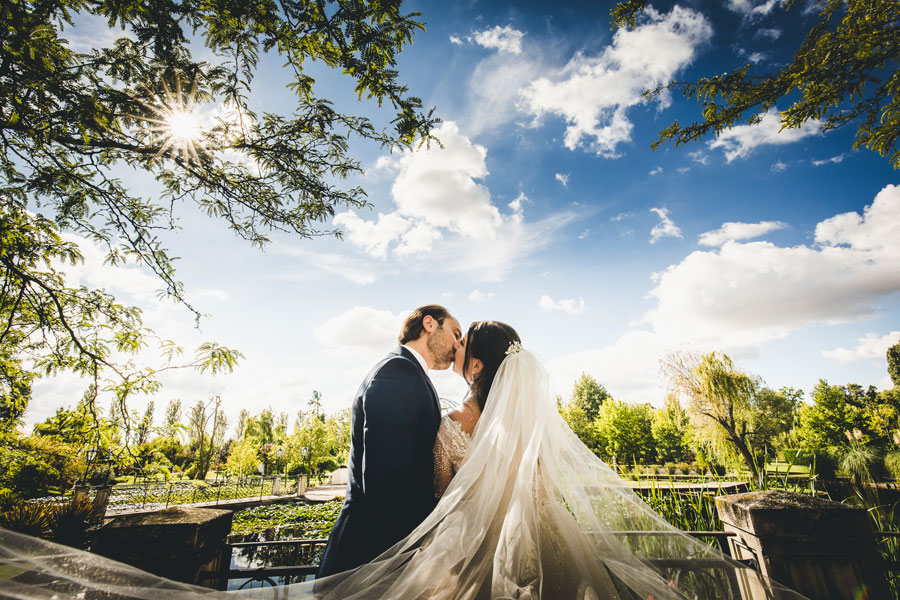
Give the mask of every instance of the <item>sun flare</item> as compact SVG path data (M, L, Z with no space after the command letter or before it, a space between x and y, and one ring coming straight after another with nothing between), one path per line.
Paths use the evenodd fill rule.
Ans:
M152 145L159 145L159 149L153 158L157 158L168 152L172 158L179 158L188 162L199 162L199 152L204 152L204 132L201 119L194 108L197 86L196 81L192 84L190 92L186 94L182 93L181 81L179 76L173 92L163 80L162 85L164 92L163 98L151 93L152 102L140 101L154 116L136 116L148 125L149 140Z
M181 143L196 142L202 137L202 129L197 115L193 112L177 110L171 112L166 119L166 127L171 138L177 142Z

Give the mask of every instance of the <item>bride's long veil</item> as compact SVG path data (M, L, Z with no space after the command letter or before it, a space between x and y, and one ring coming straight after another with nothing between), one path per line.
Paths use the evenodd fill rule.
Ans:
M676 529L654 512L633 490L579 440L562 419L549 392L548 374L532 353L517 348L504 361L496 375L485 408L474 433L468 455L434 512L410 535L372 562L351 572L319 581L317 598L424 598L457 599L503 598L654 599L698 598L715 599L739 598L738 581L753 587L760 597L802 598L762 578L754 570L724 556L720 551Z
M334 599L375 598L411 599L416 598L445 599L517 598L629 600L692 598L715 599L737 598L737 582L755 587L756 597L802 598L760 578L755 571L725 557L717 550L675 529L656 514L618 476L579 441L560 416L549 392L548 375L532 353L521 349L508 355L499 369L472 440L468 456L434 511L415 531L374 560L354 570L311 582L284 587L282 597ZM111 586L126 597L189 597L188 586L166 583L109 560L73 550L60 557L59 546L42 542L50 559L41 558L39 549L5 548L26 538L0 530L0 563L19 568L44 568L71 587L103 592ZM14 597L29 598L50 597L44 588L31 590L24 584ZM259 590L226 594L259 596ZM92 587L91 580L104 582Z

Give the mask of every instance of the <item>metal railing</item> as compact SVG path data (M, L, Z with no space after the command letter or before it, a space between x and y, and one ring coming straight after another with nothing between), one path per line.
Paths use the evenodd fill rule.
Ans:
M228 589L228 581L243 580L237 588L252 587L256 584L273 587L274 598L280 598L279 587L314 576L317 572L321 549L328 539L289 539L274 541L242 542L226 545L220 558L218 569L201 571L200 578L218 589ZM250 561L267 558L256 555L260 549L280 549L288 546L300 546L300 554L308 560L303 564L282 565L239 568L232 568L234 550L250 550ZM647 559L647 563L659 569L667 569L675 572L675 583L684 572L722 569L722 560L697 558L680 558L676 559ZM685 533L699 539L714 539L719 550L734 562L756 570L757 566L755 559L737 560L732 558L728 539L737 535L733 532L711 531L690 531ZM628 531L615 533L624 537L681 535L681 532L663 531ZM725 574L733 598L740 598L737 577L733 571Z
M284 478L279 476L267 477L226 477L207 482L181 481L172 482L149 480L140 483L116 486L112 488L109 500L107 514L164 508L174 505L201 503L211 505L270 496L285 496L296 495L301 483L298 477Z

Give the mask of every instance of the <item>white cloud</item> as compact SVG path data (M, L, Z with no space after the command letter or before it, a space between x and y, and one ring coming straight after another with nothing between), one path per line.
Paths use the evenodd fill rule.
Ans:
M560 299L558 302L548 295L542 295L539 301L539 306L541 310L549 312L553 311L564 312L573 315L582 314L585 310L585 302L583 298Z
M589 236L590 232L589 228L581 232L577 237L577 239L581 240L585 239Z
M884 301L900 294L900 272L896 267L896 258L900 253L900 186L886 186L862 215L850 212L820 222L814 246L779 247L765 242L728 242L719 250L695 252L654 277L656 284L647 297L657 304L615 341L605 346L554 358L548 365L556 393L569 395L572 382L585 371L604 383L616 398L632 402L661 402L666 389L659 373L659 360L674 351L724 351L736 359L755 356L763 344L808 326L853 321L876 314ZM885 336L873 334L860 339L855 348L830 350L825 356L839 360L882 360L887 342L896 343L900 336L896 330ZM880 384L882 388L891 387L887 378Z
M818 160L813 160L812 163L815 166L822 166L828 164L838 164L842 162L850 154L846 153L843 153L826 159Z
M767 58L767 53L763 52L754 52L747 55L747 59L752 63L755 64L760 62Z
M646 101L641 95L644 90L668 82L675 73L693 60L698 47L708 41L713 33L710 24L700 13L676 5L669 13L664 15L648 7L643 22L635 29L620 28L614 35L612 44L595 57L578 53L558 73L537 79L522 91L521 108L533 116L536 124L543 115L560 115L567 121L564 145L571 150L583 146L603 157L619 157L618 145L630 141L633 126L626 114L628 108ZM662 95L659 100L661 108L671 103L668 95Z
M328 320L313 330L315 337L325 345L333 348L355 350L366 350L376 352L382 352L396 345L401 326L408 312L403 312L396 314L386 310L380 310L367 306L354 306L353 308Z
M772 40L777 40L782 35L782 30L775 28L760 28L755 32L754 37L764 37L768 38Z
M777 221L764 221L756 223L730 222L724 223L720 228L703 233L699 237L698 243L705 246L720 246L730 241L737 241L750 239L762 236L772 231L779 230L788 226L785 223Z
M73 14L73 25L63 24L60 37L69 41L69 46L74 52L89 53L94 49L111 47L117 39L124 37L136 39L130 28L123 30L119 27L113 28L109 27L107 19L102 16L84 12L78 12Z
M229 299L229 295L225 290L210 288L199 288L194 291L192 295L201 298L207 298L219 301L225 301Z
M683 237L680 228L676 226L669 216L669 212L667 208L654 207L649 210L655 213L660 219L660 223L653 227L651 231L651 245L663 237L675 237L679 239Z
M470 135L477 135L484 131L499 131L506 135L511 122L522 119L522 114L518 109L516 104L520 99L520 91L550 68L546 63L549 59L546 47L524 45L520 54L505 52L492 53L476 64L466 83L466 115L459 120Z
M452 35L449 36L449 40L452 44L459 45L463 45L463 40L460 38L456 36Z
M727 6L731 11L736 12L748 18L755 18L765 16L771 13L774 8L779 4L780 0L764 0L762 3L755 0L728 0Z
M493 298L495 294L492 292L486 294L479 290L480 289L475 289L469 294L468 299L474 302L482 302Z
M485 160L486 148L473 143L461 133L455 123L447 120L436 133L444 148L432 144L430 148L422 148L417 151L406 151L400 161L400 173L393 184L392 191L399 215L422 220L434 227L443 227L470 238L483 237L493 238L502 222L501 214L492 203L489 190L474 180L484 178L488 173Z
M157 292L164 286L160 280L146 272L140 267L131 262L114 266L105 264L106 252L99 244L75 234L61 231L60 235L65 241L77 244L85 262L73 265L67 263L53 265L63 273L68 284L74 286L84 285L88 287L108 290L115 295L125 294L129 297L125 301L143 304L147 302L156 303Z
M435 242L443 238L443 236L440 231L425 223L420 222L403 234L399 244L395 247L394 252L398 257L420 254L426 254L432 251Z
M610 218L610 222L618 222L622 221L626 219L632 218L635 216L633 212L624 212L616 215Z
M377 221L365 221L353 212L347 211L336 215L333 220L335 226L345 228L347 239L372 256L384 258L391 243L410 229L412 224L407 220L395 213L387 214L387 215L379 213Z
M788 166L787 164L779 160L774 163L770 168L771 172L778 173L787 170Z
M723 148L728 163L737 158L743 158L758 147L769 145L780 145L792 143L813 135L820 135L818 120L811 120L802 124L800 128L781 130L781 113L775 109L772 109L762 117L760 122L754 125L738 125L719 134L718 138L708 143L710 149Z
M491 29L473 33L473 38L476 43L483 47L513 54L520 54L522 50L521 46L524 33L508 25L503 27L497 26Z
M378 171L382 171L395 172L398 168L397 161L393 155L383 155L378 158L374 166L374 170Z
M654 176L662 172L663 170L661 166L657 166L648 173L649 175Z
M398 173L392 187L395 212L380 214L377 221L367 221L352 213L343 213L335 217L335 224L345 226L347 239L371 256L382 257L392 254L395 258L407 260L412 267L471 273L474 278L489 281L499 281L519 260L550 242L554 233L574 218L569 214L556 214L534 223L525 222L523 208L528 199L522 193L508 205L513 212L502 214L494 204L489 189L476 181L487 176L486 150L461 134L455 122L446 121L436 133L444 146L405 151L396 161Z
M564 188L567 188L570 175L566 174L556 173L555 175L555 179L561 183Z
M900 342L900 331L893 331L880 337L877 333L868 333L863 337L857 339L857 345L851 349L839 348L828 351L822 351L822 355L827 358L833 359L841 363L845 363L868 360L877 360L884 359L888 348Z
M684 174L691 170L690 169L689 167L678 167L677 170L679 174Z
M371 284L377 280L376 272L369 265L365 265L353 260L347 256L335 253L327 253L313 252L296 245L275 243L271 246L270 251L290 255L302 260L309 267L337 275L359 285ZM280 274L276 278L282 280L298 279L297 274Z
M689 152L688 155L693 161L699 164L707 165L709 160L708 155L702 150L696 150L698 151Z
M613 343L604 347L564 355L551 360L548 364L553 392L567 398L572 393L572 382L577 381L582 373L587 373L603 383L617 399L632 402L649 402L658 403L664 397L659 384L659 359L668 350L652 332L634 330L626 333Z
M835 216L819 223L816 229L815 246L779 247L767 242L726 242L718 251L697 251L655 277L657 285L649 294L659 303L644 319L668 339L703 339L718 343L756 345L787 335L790 331L815 323L847 322L869 317L877 312L879 303L900 291L900 271L896 266L896 257L900 255L900 186L886 186L860 216L854 212Z
M501 282L511 270L532 254L552 242L560 231L576 219L573 213L559 213L535 222L526 222L521 214L505 216L499 234L493 238L466 239L459 236L446 240L426 256L416 257L419 261L415 266L422 270L433 271L438 268L451 273L461 273L473 280L487 282Z
M520 192L520 194L513 201L508 204L508 207L514 211L514 213L522 213L523 209L523 204L529 201L524 192Z

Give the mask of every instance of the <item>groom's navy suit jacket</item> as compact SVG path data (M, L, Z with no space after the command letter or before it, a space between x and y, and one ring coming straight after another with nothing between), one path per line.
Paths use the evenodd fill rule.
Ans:
M412 353L401 345L375 366L360 386L352 407L348 486L345 502L333 528L318 571L319 577L350 569L369 561L406 536L421 523L436 505L433 488L433 449L440 422L440 407L437 394L426 373Z

